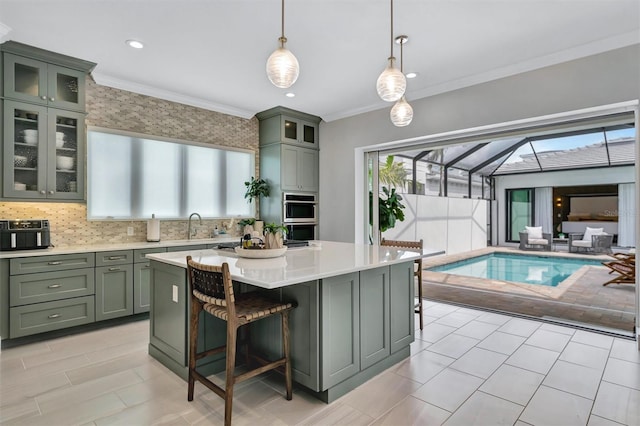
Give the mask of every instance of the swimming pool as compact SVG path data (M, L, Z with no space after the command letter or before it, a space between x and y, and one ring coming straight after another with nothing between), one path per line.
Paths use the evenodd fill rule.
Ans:
M567 257L549 257L530 255L517 255L501 253L493 253L456 262L429 268L432 272L444 272L450 274L504 281L508 281L529 284L549 286L554 287L567 278L581 267L587 265L602 265L600 260L566 258Z

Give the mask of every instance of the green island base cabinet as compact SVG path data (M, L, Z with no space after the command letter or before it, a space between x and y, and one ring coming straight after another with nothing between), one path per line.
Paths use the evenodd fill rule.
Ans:
M413 259L368 269L268 289L239 281L231 268L237 292L257 291L266 292L273 298L296 301L297 307L290 313L290 330L293 379L322 401L331 402L408 356L414 337L414 292ZM190 305L186 268L160 260L162 256L151 256L151 297L149 353L168 368L186 380L188 373L188 345ZM250 324L251 346L271 359L280 358L282 345L279 315ZM226 337L226 323L202 312L198 345L202 350L223 345ZM224 353L217 360L209 361L207 365L199 364L201 369L209 374L224 370ZM291 265L296 258L294 254L286 263ZM250 269L244 268L245 273L250 274ZM194 251L194 256L203 255ZM235 263L238 259L229 258Z
M200 244L187 245L51 255L33 255L22 257L0 258L0 334L3 344L8 340L84 325L111 319L127 317L148 312L150 305L150 264L145 254L206 248L210 245Z

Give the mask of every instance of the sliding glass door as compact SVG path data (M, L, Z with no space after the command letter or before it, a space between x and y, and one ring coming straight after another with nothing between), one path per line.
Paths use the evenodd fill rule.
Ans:
M534 188L525 188L523 189L506 189L507 209L507 241L512 242L519 242L519 232L524 230L526 226L532 226L534 223Z

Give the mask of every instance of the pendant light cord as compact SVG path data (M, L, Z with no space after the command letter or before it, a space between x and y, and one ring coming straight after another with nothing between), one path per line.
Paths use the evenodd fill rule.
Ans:
M391 12L390 10L391 23L390 28L391 32L390 37L390 58L393 57L393 45L394 41L393 34L393 0L390 0L390 6Z
M281 5L282 5L281 10L281 30L283 40L285 38L284 31L284 21L285 17L284 10L284 0L282 0Z
M401 58L400 66L400 70L402 74L403 72L403 49L404 41L401 41L400 44L401 53L400 60Z

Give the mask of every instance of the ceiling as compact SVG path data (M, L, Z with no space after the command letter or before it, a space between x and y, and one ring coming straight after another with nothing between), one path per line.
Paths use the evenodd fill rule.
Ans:
M301 71L298 81L289 89L279 89L271 85L265 74L266 59L276 47L280 31L280 1L270 0L0 0L0 41L13 40L98 63L93 75L97 83L247 118L260 111L279 105L317 115L328 121L391 106L378 98L375 88L376 79L385 66L390 47L389 0L287 0L285 6L285 34L289 41L286 46L298 57ZM418 71L419 77L408 81L407 100L412 100L630 45L640 43L640 2L636 0L395 0L394 5L394 35L406 34L410 38L404 49L404 71ZM135 50L124 44L126 39L138 39L145 43L145 49ZM288 90L296 94L293 99L283 96Z

